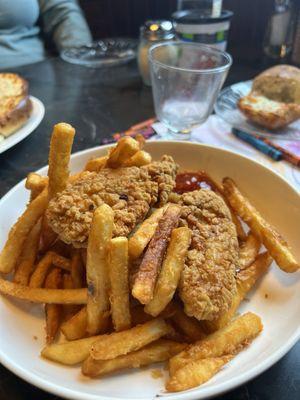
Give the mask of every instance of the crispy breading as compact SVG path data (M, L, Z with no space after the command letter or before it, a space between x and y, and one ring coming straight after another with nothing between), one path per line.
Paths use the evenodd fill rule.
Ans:
M231 219L230 211L221 197L209 190L199 190L180 195L179 203L182 207L180 225L188 225L192 232L192 239L181 277L180 286L180 296L183 301L187 315L195 317L199 320L212 320L228 310L231 304L232 298L236 291L235 271L238 261L238 242L235 227Z
M86 247L94 210L105 202L114 210L114 220L115 228L112 236L128 236L138 223L144 219L150 208L156 203L163 204L167 199L170 192L174 188L177 166L172 158L164 155L160 161L141 167L132 167L116 169L103 168L98 172L85 172L83 176L60 193L50 201L46 214L51 227L65 243L71 243L76 247Z

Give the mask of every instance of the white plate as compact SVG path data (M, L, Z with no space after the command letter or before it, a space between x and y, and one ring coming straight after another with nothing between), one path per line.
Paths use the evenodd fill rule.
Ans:
M214 107L215 112L228 123L234 127L251 134L275 139L288 140L300 140L300 119L283 128L272 131L268 130L268 129L253 123L247 119L237 106L237 102L240 98L249 94L252 86L252 80L240 82L225 88L220 93Z
M33 96L30 96L30 100L32 101L32 111L30 116L25 125L24 125L17 131L8 137L4 139L0 143L0 154L17 144L35 130L35 129L40 123L44 116L45 110L43 103L40 100Z
M263 372L283 356L296 342L300 336L300 304L299 300L300 284L299 274L286 274L273 265L271 270L261 281L251 297L251 302L244 302L241 311L251 310L261 316L264 324L264 331L246 350L241 353L210 381L198 388L175 394L164 394L164 378L152 379L151 370L162 367L153 365L147 369L127 371L97 380L91 380L81 376L79 367L65 367L40 358L39 354L44 342L44 324L42 306L22 303L0 296L0 361L9 369L25 380L43 389L65 398L85 400L114 399L142 399L153 400L158 394L169 399L202 399L217 395L235 387ZM156 159L165 154L171 154L183 169L205 169L218 180L227 175L233 177L239 185L268 220L273 223L288 240L292 246L296 255L300 260L299 234L300 218L299 195L291 186L278 175L257 162L232 152L205 145L180 142L148 142L146 147ZM0 248L5 242L9 228L24 209L28 196L22 181L0 201ZM73 172L79 171L89 158L104 155L107 147L101 147L84 151L74 155L71 161L71 168ZM39 171L46 174L46 167Z

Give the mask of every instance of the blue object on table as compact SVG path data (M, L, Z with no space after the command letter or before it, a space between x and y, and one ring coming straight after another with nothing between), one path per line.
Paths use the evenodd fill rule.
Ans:
M262 140L242 131L235 128L232 128L232 134L243 141L246 142L258 150L271 158L276 161L279 161L283 159L283 155L282 152L276 149Z

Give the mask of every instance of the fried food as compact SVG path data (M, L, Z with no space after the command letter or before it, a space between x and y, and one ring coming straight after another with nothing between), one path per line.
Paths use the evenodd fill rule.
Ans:
M102 361L104 360L95 360L90 356L85 360L82 366L82 373L85 375L93 378L104 375L127 368L136 368L158 362L166 361L167 360L181 351L186 347L186 344L163 339L160 339L146 346L141 349L113 359Z
M60 328L62 333L63 333L67 340L73 340L80 339L86 336L87 320L87 311L86 307L82 307L79 311L70 318L69 319L62 323Z
M80 251L79 249L73 249L73 250L71 258L71 275L74 289L75 288L80 288L84 286L84 268Z
M140 147L139 142L134 139L130 137L124 137L119 140L117 144L110 152L108 158L107 163L106 163L109 168L118 168L122 166L127 161L136 153L140 150Z
M63 191L66 187L68 181L69 175L69 164L72 147L75 133L75 129L71 125L64 123L59 123L54 126L53 132L51 138L49 156L49 162L48 175L49 179L48 190L49 200L56 196L56 194Z
M166 384L166 389L171 392L176 392L190 389L197 386L201 385L206 382L214 376L226 363L230 361L234 357L231 355L228 355L220 357L215 357L204 359L192 361L181 368L177 371L175 373Z
M27 207L25 211L19 218L11 229L7 240L3 249L0 254L0 272L4 273L8 273L14 269L22 251L25 241L28 235L44 212L47 206L48 200L48 194L46 190L45 190L32 201Z
M32 288L37 288L42 287L45 279L50 267L53 265L64 269L68 271L70 270L70 262L64 257L59 255L52 251L48 251L44 256L39 262L36 267L30 279L29 286Z
M90 349L90 356L96 360L108 360L135 351L156 340L168 333L169 327L163 319L157 318L146 323L121 332L117 332L107 335L103 335L97 340L93 344Z
M150 241L154 234L160 219L163 215L166 209L166 206L157 209L146 219L142 223L139 227L129 239L129 254L132 259L138 259L141 255Z
M41 352L42 356L50 360L66 365L74 365L79 363L85 360L89 356L89 352L91 345L101 336L93 336L82 339L61 343L47 345Z
M234 354L246 346L262 331L263 327L260 317L253 313L247 312L233 321L227 326L208 336L204 339L197 342L191 345L186 349L171 359L169 365L171 378L176 372L176 371L193 361L224 356Z
M86 267L87 275L88 297L87 308L87 332L91 335L99 333L103 328L102 324L103 320L103 314L109 310L109 279L108 252L112 236L114 212L107 204L102 204L94 213L89 238L87 252L87 263Z
M46 343L49 344L53 342L59 329L59 327L62 315L62 305L58 304L45 304L46 326ZM45 282L45 288L52 289L58 289L62 287L63 282L61 270L58 268L54 268L48 275Z
M37 303L62 304L87 304L87 288L77 289L55 289L37 288L33 288L17 284L4 279L0 279L0 293L11 296L17 298Z
M61 332L63 333L67 340L75 340L83 338L87 336L87 310L85 306L84 306L75 314L61 325ZM103 332L107 332L110 326L110 312L105 312L102 316L102 328Z
M113 324L116 331L120 331L131 328L131 319L129 299L129 287L128 264L128 240L124 237L119 237L111 240L109 252L109 267L110 289L110 296L109 296L111 307L111 312Z
M259 279L262 276L266 273L271 264L273 260L267 251L258 255L256 259L250 266L245 269L239 271L236 276L237 284L237 291L234 297L231 305L228 311L223 314L215 320L211 321L203 321L204 326L207 331L212 332L216 331L222 328L228 324L234 316L240 304Z
M143 150L140 150L137 152L129 159L122 165L125 167L134 166L139 167L150 164L152 162L152 158L150 154Z
M41 218L32 229L25 240L23 249L19 259L18 260L16 270L13 278L14 282L25 286L28 285L29 279L31 274L33 270L37 255L40 238L41 230Z
M180 280L179 293L184 305L184 309L187 315L193 316L199 320L212 320L228 310L236 291L235 271L238 264L238 244L235 227L231 219L230 212L222 198L210 190L199 190L182 194L179 199L179 203L182 209L180 221L180 225L187 226L192 230L192 239Z
M168 245L172 230L177 226L181 210L179 206L170 204L161 219L159 220L158 225L145 253L136 276L135 279L132 291L132 295L143 304L147 304L152 300L155 284L160 270L164 255Z
M250 266L255 260L259 252L261 245L261 243L257 237L250 231L247 236L245 241L241 244L239 251L239 269L243 270Z
M31 191L30 201L31 199L31 201L35 198L47 187L48 183L48 177L42 176L36 173L29 173L27 176L25 184L25 188Z
M232 207L236 212L249 226L252 232L264 245L280 268L286 272L294 272L298 270L300 266L299 264L293 255L288 244L284 239L277 231L277 230L266 221L249 201L239 190L232 179L226 177L223 181L224 191Z
M191 232L189 228L185 227L182 227L172 230L171 237L158 279L156 283L152 300L145 306L145 311L155 317L163 311L167 305L172 299L177 288L182 270L183 268L187 252L190 245L191 237Z
M105 167L107 162L108 156L104 156L100 157L91 159L86 163L85 168L86 171L93 171L97 172L101 170L101 169Z
M133 368L170 359L170 379L165 387L170 391L185 390L204 383L256 337L262 329L260 317L250 312L233 320L240 303L271 264L273 255L284 269L291 271L298 268L286 244L239 192L231 180L225 179L224 190L209 178L210 186L215 192L204 187L196 191L199 181L186 180L179 193L175 180L178 167L170 156L165 156L159 161L151 162L151 156L143 150L144 139L124 138L104 156L87 162L86 169L69 177L68 164L75 130L67 124L59 124L54 127L49 158L49 179L33 173L28 175L26 186L31 192L30 204L12 229L0 257L0 272L10 273L15 267L14 283L0 278L0 292L18 299L45 304L47 344L41 356L65 365L73 365L83 362L82 373L90 377L102 376L126 368ZM240 219L250 224L251 232L246 236ZM261 241L271 252L259 254ZM62 343L52 344L60 329ZM188 172L185 177L197 178Z
M163 203L174 186L177 166L171 157L164 156L160 162L155 162L140 168L134 167L115 169L104 168L98 172L87 172L73 183L68 185L65 190L50 201L46 214L51 227L65 243L71 243L76 247L86 247L94 210L103 203L108 204L114 211L114 220L115 228L112 236L128 236L135 226L143 220L152 206L158 202Z
M202 339L207 335L203 329L198 320L193 317L187 316L183 310L178 304L174 303L173 306L175 310L175 314L170 317L172 322L178 327L181 332L189 339L189 342L194 342L198 340Z

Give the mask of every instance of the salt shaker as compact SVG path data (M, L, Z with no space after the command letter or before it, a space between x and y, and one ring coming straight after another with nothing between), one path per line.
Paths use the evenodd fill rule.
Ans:
M148 51L151 46L159 42L171 40L175 39L175 34L172 23L167 20L150 20L145 23L140 29L140 40L138 50L138 62L139 68L143 81L146 85L151 86L150 73L148 59Z

